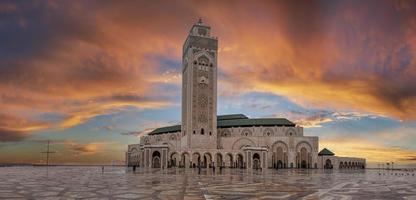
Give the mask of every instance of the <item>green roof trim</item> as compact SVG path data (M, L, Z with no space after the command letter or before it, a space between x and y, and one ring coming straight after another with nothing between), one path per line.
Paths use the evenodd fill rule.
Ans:
M248 117L243 114L231 114L229 115L221 115L217 116L217 121L226 120L244 119L249 119Z
M177 132L181 131L181 125L176 125L172 126L168 126L166 127L157 128L148 134L151 135L160 134L164 133L168 133Z
M260 126L283 126L294 127L295 125L294 123L284 118L260 118L250 119L246 116L242 114L234 114L232 115L223 115L217 116L217 128L243 127ZM181 130L181 125L173 125L175 126L170 126L158 128L149 133L149 135L153 135L167 133L180 132Z
M334 156L335 154L326 148L322 149L318 154L318 156Z
M248 119L244 119L226 120L218 121L217 124L218 128L238 127L257 126L295 126L295 124L284 118L262 118L250 119L246 118Z

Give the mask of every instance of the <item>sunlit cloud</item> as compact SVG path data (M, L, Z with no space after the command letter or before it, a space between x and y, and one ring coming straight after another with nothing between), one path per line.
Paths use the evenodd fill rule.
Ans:
M400 165L406 164L413 161L412 159L416 153L416 150L401 147L393 146L388 146L366 139L354 137L339 137L337 138L329 139L325 139L320 141L320 148L328 148L339 156L360 157L366 158L367 162L373 167L378 163L390 162L394 162Z
M271 115L270 109L278 107L281 99L253 98L245 101L240 99L246 95L264 93L283 97L292 103L311 111L311 113L273 112L273 116L285 117L307 128L319 129L336 122L380 117L389 118L403 122L416 120L416 61L416 23L415 19L416 5L410 1L381 1L375 4L370 2L328 1L323 2L295 1L286 2L264 1L259 2L245 1L189 1L169 2L163 1L141 2L124 1L120 3L64 1L19 2L5 1L0 2L0 105L0 117L9 119L0 123L0 141L21 141L37 133L49 130L60 132L88 123L101 116L110 116L130 109L145 110L166 109L180 105L180 98L182 45L191 25L200 17L212 27L212 34L219 37L219 71L218 90L219 100L233 100L229 107L244 113L245 108L257 111L255 115ZM168 123L154 124L123 132L129 135L143 135L152 129ZM341 154L353 155L353 147L362 148L366 145L356 146L352 142L336 145ZM383 144L371 144L377 151L364 150L371 160L378 159L376 152L382 153ZM407 158L406 150L393 148L392 151L400 151L401 159ZM41 116L50 114L60 116L50 120L43 120ZM101 145L90 145L89 150Z
M93 142L95 143L80 144L74 143L70 143L66 144L70 150L74 152L76 156L83 155L95 154L97 153L101 151L103 151L102 150L106 144L107 143L101 143Z
M16 116L9 115L3 114L0 113L0 142L17 141L23 140L24 139L30 135L30 132L49 128L51 127L51 124L47 122L40 121L30 120Z

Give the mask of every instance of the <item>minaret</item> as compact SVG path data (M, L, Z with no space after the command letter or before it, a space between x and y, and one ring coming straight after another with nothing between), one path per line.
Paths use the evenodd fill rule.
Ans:
M218 40L210 34L211 28L203 23L200 18L197 23L193 25L185 42L183 48L182 88L182 147L189 148L202 148L206 149L217 148L217 59Z

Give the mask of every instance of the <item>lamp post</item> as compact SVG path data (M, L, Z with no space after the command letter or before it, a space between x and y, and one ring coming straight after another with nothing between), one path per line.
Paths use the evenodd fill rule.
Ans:
M41 153L45 153L46 155L46 166L49 166L49 154L54 153L56 153L51 151L50 152L49 145L50 147L50 142L48 139L47 144L47 150L45 152L41 152Z

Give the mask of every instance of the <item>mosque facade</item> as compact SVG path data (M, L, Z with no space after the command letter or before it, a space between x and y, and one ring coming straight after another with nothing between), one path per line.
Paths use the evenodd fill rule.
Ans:
M212 167L221 167L255 169L274 168L325 168L336 169L340 168L355 169L365 168L367 162L362 158L339 157L327 149L319 150L319 138L315 136L305 136L303 128L284 118L250 118L243 114L217 115L217 74L218 38L211 36L211 28L200 21L192 26L183 46L182 65L182 118L181 125L177 125L157 128L145 136L141 137L139 143L129 145L126 154L126 166L157 168L181 167L186 168L201 167L205 168Z

